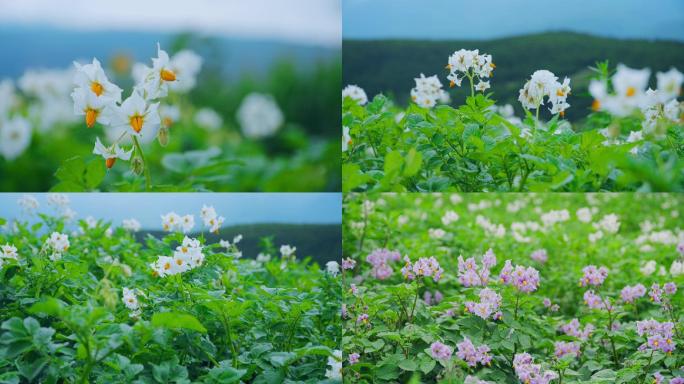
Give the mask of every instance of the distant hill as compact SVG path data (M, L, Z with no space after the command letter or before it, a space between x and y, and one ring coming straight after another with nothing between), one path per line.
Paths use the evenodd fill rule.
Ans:
M587 69L598 61L609 60L613 66L620 62L635 68L650 67L654 72L666 70L673 66L684 72L684 43L669 41L623 40L568 32L555 32L481 41L471 40L429 41L409 40L344 40L343 45L343 84L356 84L364 88L370 97L378 93L393 94L400 103L408 102L409 91L414 85L413 77L418 77L421 72L427 75L438 74L443 84L447 85L445 66L449 55L460 48L475 49L491 54L497 67L491 82L494 99L500 102L513 104L518 114L522 114L522 108L517 101L518 91L532 72L538 69L547 69L560 77L569 76L572 80L571 85L574 91L568 102L572 105L567 114L568 119L576 119L584 115L592 102L586 90L591 72ZM451 89L452 102L461 103L467 90L461 89Z
M275 60L287 58L306 68L313 68L319 61L339 60L339 48L325 47L268 40L217 37L212 39L191 34L184 34L125 31L81 31L29 25L7 25L0 25L0 51L10 55L12 59L0 61L0 79L7 77L15 78L19 76L28 68L67 68L76 59L89 60L96 56L102 60L110 60L114 54L125 54L137 60L148 63L151 57L156 56L156 45L158 41L167 51L173 51L173 45L180 49L179 43L192 41L191 48L200 52L205 59L210 58L219 62L224 75L232 79L246 73L258 75L269 69Z
M260 251L259 243L262 238L272 236L273 243L277 249L283 244L287 244L298 247L296 253L300 259L309 256L322 267L328 261L334 260L339 262L342 257L342 239L341 226L333 224L251 224L230 226L222 228L219 235L205 234L208 244L218 243L222 239L231 241L236 234L243 234L243 240L239 243L239 247L243 253L244 258L255 258ZM136 238L142 243L148 234L158 238L164 237L166 233L159 231L141 231L136 234ZM192 238L198 234L191 234Z

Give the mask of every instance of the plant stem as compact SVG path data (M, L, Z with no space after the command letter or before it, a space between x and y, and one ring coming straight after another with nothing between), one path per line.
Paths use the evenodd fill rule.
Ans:
M514 319L517 320L518 316L519 303L520 295L520 291L518 291L516 297L516 301L514 315Z
M417 282L416 285L416 293L412 307L411 314L409 321L412 323L414 318L414 314L419 294L419 286Z
M644 376L642 380L641 381L642 384L644 383L648 375L648 371L651 365L654 351L655 350L651 349L651 353L649 357L649 361L644 371Z
M151 178L148 165L145 159L144 154L140 145L138 139L135 135L132 135L133 140L136 150L142 159L146 185L146 191L150 191L152 182L151 183Z
M224 316L222 316L224 328L225 329L229 345L231 350L233 366L238 369L237 351L236 351L234 343L232 339L232 333L230 325L230 319Z

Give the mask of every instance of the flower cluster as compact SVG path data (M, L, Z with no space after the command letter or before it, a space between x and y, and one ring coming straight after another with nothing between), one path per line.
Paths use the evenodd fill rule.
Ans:
M1 269L3 265L8 259L17 260L18 258L17 248L14 246L10 244L6 244L1 246L0 247L0 267Z
M438 261L434 257L426 258L419 258L416 262L412 264L409 258L406 256L404 257L405 265L401 271L406 279L411 280L422 277L432 277L435 282L439 281L444 271L440 266Z
M63 253L69 249L70 244L69 240L68 235L57 232L53 232L49 237L46 242L46 246L51 252L50 259L54 261L61 259Z
M517 266L513 267L510 260L506 260L505 264L500 273L499 280L506 285L512 285L521 292L528 293L535 291L538 288L540 276L538 271L532 267Z
M159 256L157 260L150 265L154 274L160 277L171 276L185 272L200 266L204 260L203 247L198 240L185 237L180 245L176 249L172 257L166 256Z
M577 342L563 342L561 341L554 344L554 353L557 358L562 358L566 356L570 356L579 357L580 355L580 344Z
M492 56L488 54L480 54L478 50L470 50L460 49L452 54L448 59L448 63L446 67L449 71L447 78L450 82L450 87L461 86L462 80L467 77L471 83L478 91L483 92L490 87L489 79L492 75L495 65L492 60ZM474 85L474 79L478 80L477 85Z
M129 219L124 219L122 222L122 226L125 230L133 232L137 232L141 230L141 225L139 221L133 218Z
M395 262L401 260L401 256L399 252L389 250L384 248L382 249L377 249L372 252L366 257L366 261L372 265L371 275L380 280L384 280L388 278L392 275L393 271L389 264L391 262Z
M524 383L547 384L559 377L555 372L548 370L543 372L541 364L535 364L532 356L527 353L521 353L514 356L513 366L516 374L519 380Z
M347 85L342 91L342 98L343 100L348 97L357 102L357 104L362 105L366 104L368 101L368 97L363 89L356 85Z
M458 260L458 279L461 284L466 287L477 286L485 286L489 283L490 270L496 263L496 257L491 248L483 255L481 263L483 264L478 268L477 263L473 257L464 260L462 256L459 255Z
M458 358L466 362L469 367L474 367L478 364L489 365L492 359L492 358L488 353L491 349L485 344L476 347L467 336L462 342L457 344L457 352L456 354Z
M652 101L648 100L655 96L660 103L665 104L675 99L679 96L684 79L684 75L672 67L668 72L660 72L656 73L657 81L657 91L649 97L647 89L651 72L649 68L639 69L630 68L622 64L618 64L616 72L611 78L612 92L609 88L607 79L597 80L592 80L589 85L589 92L594 99L592 107L595 111L602 110L617 116L626 116L638 109L642 108L646 109Z
M580 323L578 319L574 318L569 323L561 325L560 329L564 333L569 336L575 337L581 340L587 340L591 335L595 329L592 323L588 324L582 330Z
M502 318L502 313L497 311L501 305L502 297L490 288L484 288L479 293L480 302L465 301L465 310L474 314L485 320L492 316L494 320Z
M677 290L677 285L673 282L668 282L661 288L659 284L655 283L652 285L649 291L649 295L652 301L656 303L660 304L664 302L664 295L671 296L675 294Z
M637 299L643 297L646 293L646 288L641 284L637 284L633 286L625 286L621 291L621 298L623 302L628 303L633 303Z
M582 287L591 285L594 286L599 286L603 283L606 278L608 274L608 269L603 266L599 268L593 265L590 265L583 268L583 277L580 279L579 284Z
M243 133L246 137L254 139L259 139L271 136L277 132L284 122L284 116L274 98L270 95L258 93L251 93L244 98L237 111L237 119L240 124Z
M661 323L652 319L651 320L637 321L636 326L637 334L640 336L646 336L648 341L639 348L643 350L645 349L660 350L666 353L674 351L676 347L676 343L673 341L674 323L670 322L663 322Z
M200 216L204 224L204 226L209 227L210 232L217 233L223 224L225 218L217 214L213 206L208 206L204 205L201 209Z
M612 311L613 307L609 298L605 299L598 295L592 290L587 290L583 295L584 303L591 309L595 309Z
M354 268L356 264L356 262L355 260L350 258L347 258L342 260L342 269L345 270L350 270Z
M37 199L33 196L28 194L23 194L18 200L18 205L22 208L22 212L31 215L36 212L40 205Z
M538 262L542 264L546 263L548 260L548 255L546 250L544 249L540 249L532 252L530 256L531 259Z
M442 84L436 75L427 77L421 73L419 77L414 79L416 84L410 93L413 101L420 106L426 108L432 108L438 103L436 102L449 103L449 95L442 88Z
M137 289L131 289L124 287L122 295L122 300L127 308L131 311L129 315L131 317L136 318L140 317L141 313L141 305L138 299L137 294Z
M552 106L550 110L552 114L560 114L562 117L566 109L571 106L567 102L567 97L572 89L569 87L570 79L566 77L562 83L558 82L558 78L551 72L547 70L536 70L520 91L518 99L525 109L535 109L538 111L544 103L544 98L547 97Z
M430 347L431 356L436 360L447 361L451 358L453 352L450 347L440 342L433 342Z
M195 224L194 220L194 216L189 214L182 216L179 215L174 212L171 212L161 216L163 230L167 232L175 232L177 231L188 234L187 233L191 232Z
M448 226L454 222L458 221L459 217L459 216L456 212L449 210L442 216L441 220L443 224L443 225Z

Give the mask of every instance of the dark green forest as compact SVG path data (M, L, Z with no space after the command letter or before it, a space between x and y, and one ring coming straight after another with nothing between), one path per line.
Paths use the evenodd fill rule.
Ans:
M674 67L684 72L684 43L669 41L624 40L567 32L555 32L482 41L470 40L429 41L409 40L344 40L343 45L343 84L356 84L364 88L370 98L379 93L393 96L396 101L403 104L407 103L410 89L414 86L413 78L422 73L429 75L438 74L444 85L448 87L445 67L448 56L458 49L478 49L482 52L491 54L496 67L491 83L492 97L500 103L511 103L519 116L523 109L517 101L518 92L526 80L536 69L548 69L561 78L567 76L571 78L572 94L568 100L572 107L567 112L567 119L576 120L586 115L592 101L587 91L588 82L593 73L588 69L598 61L608 60L613 69L618 62L636 68L650 67L654 73ZM453 105L462 104L467 88L455 88L450 91ZM656 76L652 76L653 88Z
M223 227L218 235L205 232L206 244L212 244L217 243L222 239L232 242L235 235L242 234L244 239L237 245L243 254L243 258L254 259L261 250L262 239L270 237L275 250L271 255L278 258L280 245L287 244L297 247L296 256L301 259L308 257L323 267L326 262L332 260L339 261L342 257L342 235L340 226L331 224L282 224L266 223L262 224L239 225ZM143 242L148 235L161 238L168 234L160 231L142 231L136 234L137 240ZM199 237L198 233L187 235L193 237Z

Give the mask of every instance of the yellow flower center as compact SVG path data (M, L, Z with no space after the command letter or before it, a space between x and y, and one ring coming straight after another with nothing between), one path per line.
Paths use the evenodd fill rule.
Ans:
M164 266L164 270L169 270L171 268L171 264L168 262L166 262Z
M164 69L162 69L160 73L162 80L170 82L170 81L174 81L176 80L176 76L174 72L170 70Z
M164 117L162 121L164 126L169 127L173 124L173 120L172 119L168 117Z
M635 88L630 86L631 87L628 87L626 91L626 95L627 97L631 97L635 95L636 94L636 90Z
M116 158L109 158L105 159L105 164L107 169L111 169L113 166L116 160Z
M183 260L181 259L176 259L176 264L180 266L183 264Z
M101 96L103 94L104 90L104 88L99 82L93 81L91 84L90 88L92 92L96 94L97 96Z
M593 111L597 111L599 110L601 105L600 101L595 99L592 103L592 105L591 107Z
M91 108L88 108L85 113L85 118L87 127L89 128L93 127L100 112L96 110Z
M129 121L130 125L136 133L140 132L143 126L144 119L143 116L139 115L140 114L136 114L132 116L131 116Z

